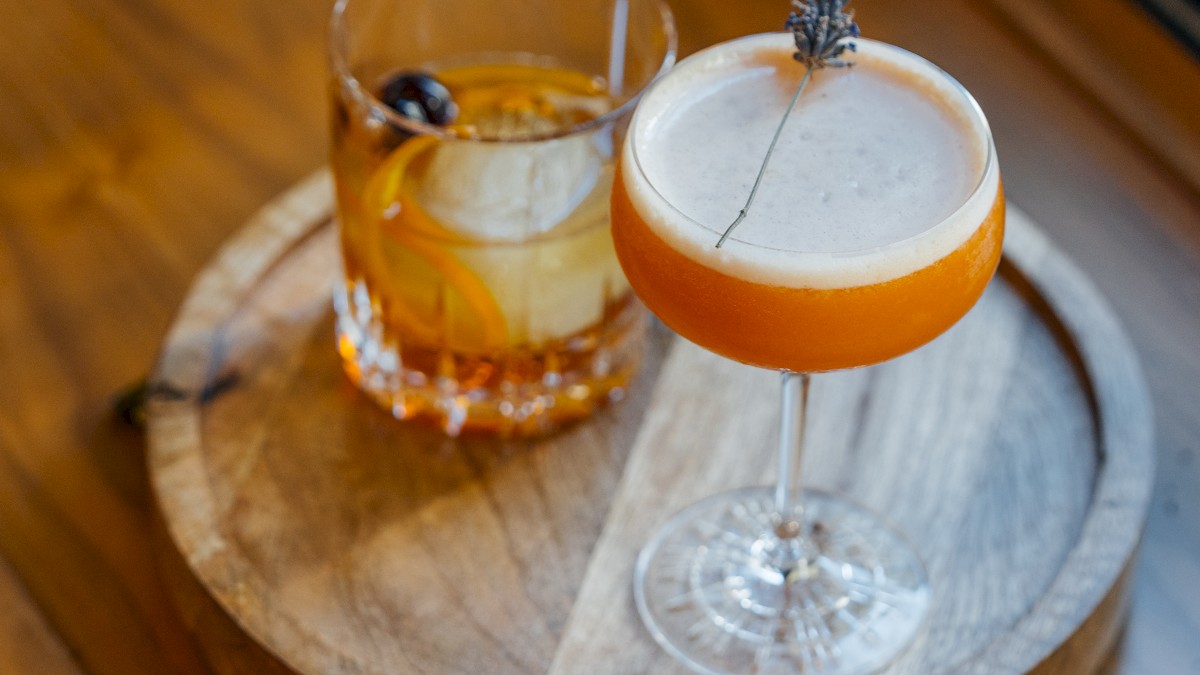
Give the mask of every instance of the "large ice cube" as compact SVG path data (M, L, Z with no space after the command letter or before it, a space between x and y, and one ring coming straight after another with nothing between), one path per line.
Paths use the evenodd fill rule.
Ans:
M548 232L568 218L595 188L611 149L605 146L600 134L581 134L559 139L531 142L450 141L438 144L418 182L416 197L423 209L442 226L472 239L487 242L515 242Z

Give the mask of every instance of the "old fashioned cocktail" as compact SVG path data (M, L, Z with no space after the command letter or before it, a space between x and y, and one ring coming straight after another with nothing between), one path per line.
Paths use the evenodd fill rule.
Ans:
M510 435L537 434L590 414L596 406L620 396L639 359L643 309L633 296L616 261L609 230L608 207L616 149L640 91L674 60L674 34L669 11L657 0L588 0L576 5L539 1L500 5L472 0L340 0L335 6L332 29L334 127L332 160L345 279L336 292L338 350L351 379L398 418L430 419L451 435L473 430Z

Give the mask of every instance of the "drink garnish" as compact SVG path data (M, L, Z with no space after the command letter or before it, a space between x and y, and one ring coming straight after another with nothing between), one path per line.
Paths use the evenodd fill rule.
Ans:
M457 108L447 87L431 75L423 72L402 72L389 79L382 88L379 97L381 101L403 116L416 120L439 126L446 126L457 116Z
M784 27L793 33L796 49L793 58L805 66L805 71L775 132L745 204L734 221L725 230L716 245L719 249L733 231L745 218L753 201L785 124L815 70L830 67L848 67L854 64L841 58L845 51L856 51L855 42L849 41L860 35L859 29L853 18L853 12L844 11L850 0L792 0L793 11L789 15Z

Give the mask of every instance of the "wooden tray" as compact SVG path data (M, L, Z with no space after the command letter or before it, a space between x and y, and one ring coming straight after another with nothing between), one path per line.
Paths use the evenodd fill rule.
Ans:
M169 336L153 383L149 413L149 468L168 538L164 559L174 559L179 601L218 670L287 669L313 673L665 673L682 671L652 641L636 615L629 583L636 551L658 525L681 507L722 489L771 482L778 391L775 375L722 360L655 328L646 367L623 402L560 435L536 443L452 442L429 430L394 421L349 385L334 352L329 290L338 276L329 177L322 171L261 212L199 278ZM1103 301L1077 270L1018 212L1013 210L1001 273L972 313L942 338L914 353L877 367L815 378L810 444L804 467L811 484L845 492L890 516L913 540L929 566L935 603L928 635L891 673L1092 673L1117 641L1131 563L1147 508L1152 478L1152 423L1146 391L1129 343Z

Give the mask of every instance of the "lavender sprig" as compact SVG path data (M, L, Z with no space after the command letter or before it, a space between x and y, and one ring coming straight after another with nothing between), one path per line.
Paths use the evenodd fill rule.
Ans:
M785 26L793 35L797 50L793 55L794 59L810 68L845 67L853 64L839 59L845 50L856 51L856 45L848 40L859 37L859 29L853 18L853 12L843 11L850 0L792 0L793 11L789 15Z
M848 67L854 64L840 58L845 51L856 52L856 46L852 39L859 37L860 31L853 19L853 12L846 12L845 8L851 0L792 0L793 9L785 24L786 29L792 32L797 50L793 55L794 59L805 66L805 72L774 134L745 205L717 242L716 247L720 248L733 231L745 218L754 199L785 124L815 70L830 67Z

